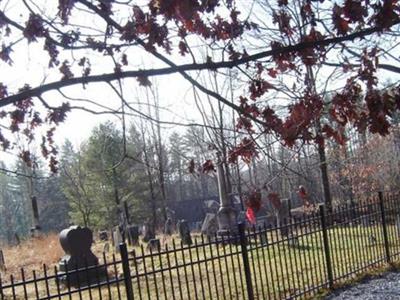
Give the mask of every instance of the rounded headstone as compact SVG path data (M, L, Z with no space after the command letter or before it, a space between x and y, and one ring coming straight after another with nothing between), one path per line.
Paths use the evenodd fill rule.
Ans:
M59 235L60 244L65 252L66 253L72 256L74 256L90 252L90 249L93 242L93 233L89 228L85 227L76 226L72 226L68 228L61 231Z

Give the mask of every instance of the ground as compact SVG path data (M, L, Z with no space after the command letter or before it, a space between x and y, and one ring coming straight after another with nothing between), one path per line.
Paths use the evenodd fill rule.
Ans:
M0 247L3 251L5 260L6 270L1 270L1 277L4 283L8 281L10 275L13 275L16 280L20 279L21 275L20 269L23 268L29 276L33 270L43 270L43 263L50 269L57 265L60 259L64 254L60 244L58 234L56 233L50 233L52 234L43 235L38 238L23 240L19 246L8 246ZM92 247L92 251L99 257L102 257L104 243L95 242ZM112 247L110 244L110 251Z
M371 279L355 285L349 288L342 290L338 290L333 293L329 296L324 299L329 300L394 300L400 299L400 272L390 272L380 276L377 278Z
M169 298L171 293L176 295L183 294L201 293L203 299L214 299L222 295L228 299L243 299L245 291L243 280L242 268L238 268L241 261L239 245L230 243L208 243L197 235L193 235L196 247L181 247L179 239L174 236L175 244L170 237L159 236L164 249L160 254L150 255L145 247L129 247L131 261L130 266L131 272L135 278L132 282L134 290L139 290L144 298L153 299L155 294L163 298ZM308 288L326 286L327 280L324 265L324 248L321 230L304 226L293 230L293 234L297 236L295 244L281 236L280 231L275 229L258 232L257 237L252 235L249 239L248 255L250 263L254 293L257 299L271 298L278 299L303 294L308 297L315 296L314 290ZM343 278L334 283L341 284L356 280L367 271L381 272L386 265L384 242L380 233L381 225L365 226L360 225L337 227L328 230L334 278ZM36 239L24 241L17 247L3 248L8 272L1 271L1 279L3 283L11 282L10 274L14 274L14 280L20 280L22 276L20 272L21 266L27 271L25 278L31 277L32 270L43 270L43 262L49 266L48 270L53 270L63 253L56 233ZM388 229L390 251L395 259L400 251L400 242L397 238L397 229L391 224ZM94 253L101 259L105 243L98 241L91 247ZM116 269L109 267L109 277L113 278L122 274L121 263ZM45 295L47 288L42 281L39 287L41 295ZM108 263L112 261L112 247L110 242L110 251L106 254ZM327 299L356 299L353 294L347 298L331 298L340 295L336 293ZM388 298L387 293L383 299L400 299L400 295ZM268 245L260 246L262 236ZM54 292L56 287L53 281L49 288ZM389 289L381 288L384 292L389 293ZM111 293L117 289L113 284ZM358 299L367 299L363 295ZM18 295L23 292L20 288ZM12 292L9 288L7 294Z

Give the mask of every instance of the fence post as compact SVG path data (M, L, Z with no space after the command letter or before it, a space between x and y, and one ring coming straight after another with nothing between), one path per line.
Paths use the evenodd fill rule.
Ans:
M380 191L378 193L379 203L381 215L381 219L382 225L385 250L386 258L387 263L390 263L391 259L390 257L390 253L388 237L386 220L386 216L384 208L383 193L384 192Z
M241 250L242 256L242 261L243 261L245 277L247 289L248 299L250 300L254 300L254 295L251 277L251 273L248 255L247 244L247 238L245 234L245 224L243 223L239 223L238 225L238 229L239 233Z
M121 258L123 270L125 287L126 289L126 299L129 300L133 300L133 289L129 264L129 260L128 255L126 243L120 243L119 247Z
M321 223L323 236L324 251L326 264L326 268L328 280L328 287L331 288L333 287L333 278L332 265L330 253L329 241L327 227L325 211L325 207L324 205L320 205L319 207Z

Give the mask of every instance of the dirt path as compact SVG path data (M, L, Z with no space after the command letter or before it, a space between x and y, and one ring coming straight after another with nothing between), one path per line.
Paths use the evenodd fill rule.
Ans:
M400 299L400 272L391 272L385 274L381 277L369 280L347 289L343 290L339 290L330 295L324 299L328 300L389 300Z

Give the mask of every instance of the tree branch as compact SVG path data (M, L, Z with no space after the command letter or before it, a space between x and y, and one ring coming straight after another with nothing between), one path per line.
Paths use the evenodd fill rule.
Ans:
M382 64L378 63L377 66L378 68L382 69L395 73L400 74L400 67L395 66L388 64ZM332 67L343 67L343 64L327 62L323 62L323 66L324 65ZM360 64L346 64L346 66L353 67L360 67Z

